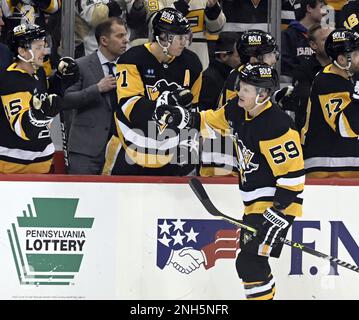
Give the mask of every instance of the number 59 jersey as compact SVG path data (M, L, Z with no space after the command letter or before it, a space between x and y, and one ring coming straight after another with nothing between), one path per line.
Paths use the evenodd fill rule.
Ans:
M219 131L223 134L232 136L237 154L240 183L239 187L244 205L246 214L255 214L262 213L274 204L286 214L296 216L302 216L302 194L304 187L304 163L299 134L296 130L292 119L278 107L269 102L259 114L252 118L238 104L238 98L230 100L228 104L216 111L210 110L201 112L201 132L206 138L213 136L212 129Z

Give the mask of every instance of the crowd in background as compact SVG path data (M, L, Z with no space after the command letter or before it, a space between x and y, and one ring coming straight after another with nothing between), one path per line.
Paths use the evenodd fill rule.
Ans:
M163 70L163 80L178 61L178 70L188 67L182 87L191 91L190 108L197 111L217 110L236 97L236 70L246 63L264 62L273 67L280 61L282 84L271 99L291 116L298 131L307 133L309 121L308 107L315 99L311 90L316 74L333 63L337 56L328 54L325 48L326 40L336 27L356 31L359 25L358 19L359 1L282 0L282 25L281 47L277 46L276 41L268 32L268 1L262 0L89 0L75 0L75 61L62 59L61 18L61 0L1 0L0 15L1 40L0 47L0 73L5 75L0 83L0 90L3 108L1 115L5 120L0 123L17 136L15 145L0 141L0 173L48 173L53 152L50 139L40 147L31 142L33 133L44 136L54 117L60 113L66 128L66 155L68 174L184 175L238 175L238 155L232 142L216 131L217 139L193 138L188 149L197 149L196 165L188 166L187 160L176 159L180 169L154 163L148 164L152 148L146 144L141 152L128 145L132 138L137 142L142 139L134 133L135 128L144 130L143 125L135 123L139 118L146 123L155 122L155 132L162 130L152 117L163 93L169 91L178 93L179 88L167 82L164 89L160 81L154 85L146 80L158 76L157 65L151 59L156 58ZM341 165L321 164L316 166L319 172L359 171L356 159L359 147L349 121L339 114L349 105L355 82L355 76L349 69L355 65L355 58L344 64L342 77L349 81L343 98L338 98L334 91L325 94L329 113L326 119L331 131L337 134L344 126L347 134L342 144L351 141L341 154L331 154L323 150L324 158L336 157ZM162 39L162 34L172 30L156 30L156 13L167 6L173 8L189 19L192 38L188 41L190 53L172 54L173 62L167 60L169 47L163 47L161 40L171 44L170 39ZM62 99L55 111L36 117L38 88L23 78L29 89L19 87L8 89L14 71L23 72L20 65L35 78L40 78L38 68L43 67L50 84L58 84L47 88L47 97L38 102L40 110L53 107L55 95ZM34 31L15 28L22 25L36 25L38 29L47 31L40 66L34 66L35 53L26 58L20 54L21 42L30 33L29 41L37 40ZM16 109L10 97L30 89L32 96L27 103ZM214 140L222 142L214 153ZM174 105L183 98L173 95ZM174 157L169 151L160 157ZM345 164L343 158L351 158L350 164ZM324 141L323 130L317 136ZM38 170L40 162L48 164ZM314 153L311 159L322 157ZM35 126L35 131L28 126Z

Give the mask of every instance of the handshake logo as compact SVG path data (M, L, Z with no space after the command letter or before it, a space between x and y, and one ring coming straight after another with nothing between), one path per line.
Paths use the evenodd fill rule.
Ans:
M157 244L157 266L161 269L172 267L179 272L185 274L189 274L198 269L203 265L204 269L212 268L218 259L234 259L239 249L239 240L240 230L226 221L216 220L172 219L158 219Z

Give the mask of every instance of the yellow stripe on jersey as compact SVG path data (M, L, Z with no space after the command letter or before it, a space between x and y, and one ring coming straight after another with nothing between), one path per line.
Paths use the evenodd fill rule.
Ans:
M17 163L4 161L0 160L0 174L44 174L49 173L51 167L52 161L52 159L41 162L34 163L23 165L25 164L19 164Z
M233 176L238 177L238 174L235 172L234 171L223 168L215 167L207 167L201 166L200 171L200 176L203 177L223 176Z
M338 122L339 127L339 131L342 137L354 138L358 137L359 134L355 133L357 132L354 132L350 125L348 120L344 113L342 113L339 118L339 124Z
M320 171L308 173L305 175L309 178L359 178L359 172L357 171L340 171L340 168L338 168L338 171L334 172L326 172Z
M222 92L221 94L218 103L218 108L220 108L224 106L228 101L236 97L237 94L236 91L233 91L226 88L225 90L225 94L224 96Z
M211 130L213 129L217 131L223 135L226 133L229 133L230 128L225 116L225 108L223 107L215 111L213 110L202 111L200 114L201 118L201 122L200 129L202 137L207 138L213 138L214 136L213 132Z
M48 13L54 13L58 10L61 5L61 0L51 0L49 5L44 11Z
M304 127L301 130L301 144L304 145L305 143L305 138L309 128L310 119L311 109L311 101L309 98L308 101L306 113L306 119Z
M113 168L119 152L122 146L120 139L117 136L113 135L107 144L106 150L105 163L102 172L103 175L110 175Z
M273 206L273 202L267 201L258 201L250 205L244 207L244 214L256 214L265 212L265 210L272 206ZM294 216L302 216L302 205L297 203L292 203L284 210L283 211L284 214Z
M135 105L140 98L141 100L141 97L135 97L131 98L123 104L121 108L123 113L128 120L130 121L130 115Z
M188 69L185 70L185 75L183 85L183 87L188 87L190 84L190 79L191 81L190 74L190 70Z
M21 124L21 117L17 115L21 114L20 115L27 111L30 107L30 101L32 96L30 92L17 92L15 93L1 96L2 103L9 122L13 131L15 131L22 139L29 140L22 129ZM21 131L15 129L16 121L19 126Z
M191 89L191 94L192 92L193 98L192 103L194 104L199 102L199 98L202 85L202 71L199 76L194 83Z
M299 133L295 130L289 129L285 134L277 138L271 140L263 141L259 142L261 152L265 157L275 177L284 175L290 172L295 172L304 169L304 162L302 154L302 148L300 144Z
M131 97L139 94L144 95L144 85L141 79L141 76L138 70L136 65L132 64L117 64L117 72L118 76L117 83L117 93L118 101L122 100L120 99Z
M118 125L118 121L116 121L116 125L120 143L122 148L124 148L126 152L126 156L128 156L132 161L138 165L148 168L160 168L169 163L170 163L174 155L174 154L165 155L161 154L148 154L141 152L137 151L126 145L124 136L121 131ZM114 145L112 150L108 150L110 158L116 159L119 149L114 149ZM106 172L109 172L110 163L110 159L109 162L105 164L106 168ZM112 171L113 164L110 169ZM108 157L106 153L106 158Z
M22 73L25 73L29 74L28 72L22 69L18 68L18 67L17 63L14 63L10 65L7 69L7 71L18 71Z
M204 9L200 9L198 10L193 10L188 13L186 17L190 22L191 28L192 33L204 32Z
M268 294L263 296L252 298L247 298L247 300L272 300L275 294L275 288L273 288L271 292L271 293Z
M348 106L351 101L349 92L337 92L324 95L320 95L318 96L321 107L325 120L332 129L336 132L336 120L338 115Z
M26 135L26 134L23 129L21 125L20 125L22 122L22 120L24 113L21 113L19 116L17 123L19 124L19 126L20 132L16 132L22 139L26 140L30 140Z

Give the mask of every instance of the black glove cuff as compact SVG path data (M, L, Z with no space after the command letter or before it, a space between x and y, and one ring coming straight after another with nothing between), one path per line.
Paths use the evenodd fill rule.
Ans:
M205 10L205 14L209 20L213 20L217 19L220 14L222 10L220 5L218 4L220 3L216 3L213 7L206 7Z
M189 5L186 1L182 0L178 0L173 3L176 9L179 11L185 16L189 13Z

